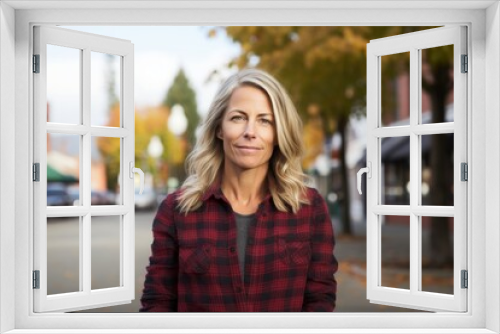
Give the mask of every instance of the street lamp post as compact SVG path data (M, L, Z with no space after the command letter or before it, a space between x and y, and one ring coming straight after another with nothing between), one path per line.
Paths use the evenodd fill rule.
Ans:
M184 134L187 129L188 123L187 117L185 115L184 109L181 105L177 104L172 107L170 115L168 119L168 127L171 132L178 137Z
M182 140L184 140L181 138L186 131L188 126L188 120L185 114L184 109L180 104L176 104L171 108L171 112L167 122L167 126L171 133ZM179 178L183 178L178 174L182 174L178 166L173 166L174 176L168 178L168 182L169 188L176 188L179 183Z
M159 159L162 156L164 149L163 145L159 137L155 135L155 136L151 137L147 150L148 151L148 155L154 159L157 172L158 170L159 172L161 163ZM156 182L153 179L153 185L154 187Z

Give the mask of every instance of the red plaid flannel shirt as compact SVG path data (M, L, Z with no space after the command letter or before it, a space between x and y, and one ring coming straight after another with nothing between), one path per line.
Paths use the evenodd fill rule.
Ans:
M275 208L270 195L259 205L256 222L249 227L245 261L245 278L243 283L239 267L236 244L237 234L234 212L218 185L214 185L203 195L203 205L197 210L186 215L177 209L177 199L179 191L169 195L161 204L153 223L153 236L152 253L145 280L142 298L142 312L267 312L334 311L336 297L336 283L334 276L338 266L333 254L334 236L331 222L324 199L312 188L308 189L309 205L303 205L297 214L281 212Z

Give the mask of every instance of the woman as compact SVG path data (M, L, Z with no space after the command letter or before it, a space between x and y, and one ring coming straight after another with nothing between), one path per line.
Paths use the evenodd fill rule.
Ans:
M210 311L237 312L334 311L336 297L336 283L334 276L338 265L333 254L334 239L331 221L324 201L317 191L305 185L306 176L301 169L302 141L302 126L301 121L289 97L281 85L267 73L254 69L246 69L232 76L222 85L211 106L195 148L187 159L188 177L179 190L167 196L160 206L153 224L154 241L144 286L141 311L162 312L206 312Z

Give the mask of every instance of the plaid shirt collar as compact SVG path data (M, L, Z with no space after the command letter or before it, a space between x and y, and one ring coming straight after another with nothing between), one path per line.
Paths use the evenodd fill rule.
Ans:
M221 178L220 176L216 178L216 179L212 185L208 187L201 198L202 202L204 202L208 199L213 196L216 199L222 199L227 202L229 203L229 202L223 193L221 187ZM269 191L268 191L265 196L262 202L263 204L271 199L271 195Z
M213 196L217 199L225 198L224 194L222 193L220 176L218 177L214 183L210 186L207 189L204 193L201 199L204 203L207 199Z

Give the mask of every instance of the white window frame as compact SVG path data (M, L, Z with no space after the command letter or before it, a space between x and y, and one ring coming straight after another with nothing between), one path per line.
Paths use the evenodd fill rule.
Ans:
M35 26L34 31L34 53L39 55L39 73L33 74L34 92L34 162L39 163L39 181L33 184L34 216L33 222L34 226L34 270L39 270L39 288L34 290L34 312L71 311L129 303L134 299L135 287L135 222L133 165L135 148L134 105L134 45L129 41L50 26ZM79 79L81 97L79 115L80 123L75 125L47 122L47 108L48 44L70 48L79 53L81 75ZM47 237L47 220L51 217L71 217L79 221L79 290L75 292L52 294L48 294ZM47 170L47 135L50 133L74 135L79 137L80 205L63 207L47 207ZM120 90L119 98L120 106L120 123L117 127L95 126L91 120L91 61L93 52L115 55L119 60ZM119 268L119 286L102 289L92 289L92 253L91 229L93 225L92 220L94 216L110 216L118 218L120 247ZM120 142L120 170L119 183L121 189L119 195L120 201L118 205L102 205L96 206L91 204L91 138L117 138Z
M175 1L153 2L120 2L135 9L101 10L118 5L112 1L49 2L51 1L5 1L0 4L0 194L0 333L48 333L76 333L78 329L87 329L85 333L106 333L114 332L145 333L170 326L162 333L201 332L206 328L218 333L235 333L235 328L250 329L260 333L281 332L285 329L298 333L439 333L500 333L500 261L498 255L500 251L500 174L497 169L500 164L500 96L500 12L498 1L397 1L370 1L369 10L365 1L298 1L290 3L280 1L262 2L179 2ZM143 23L154 25L356 25L431 25L460 24L468 26L470 47L468 111L469 153L469 172L468 235L469 273L468 312L464 314L448 313L423 314L406 313L260 314L33 314L31 287L32 209L31 159L33 138L31 66L32 26L36 24L93 25L111 24L131 25Z

